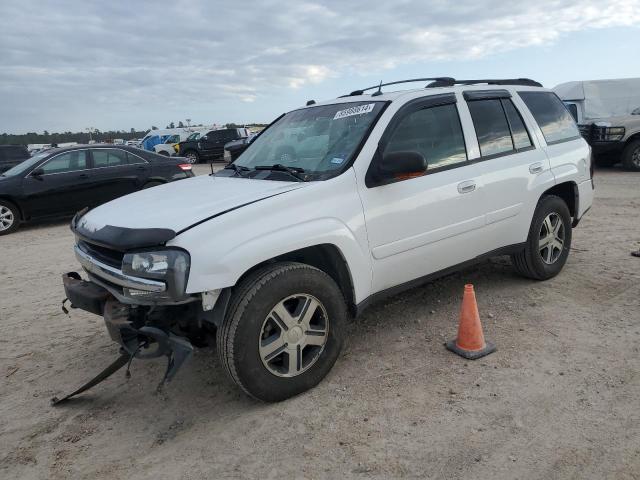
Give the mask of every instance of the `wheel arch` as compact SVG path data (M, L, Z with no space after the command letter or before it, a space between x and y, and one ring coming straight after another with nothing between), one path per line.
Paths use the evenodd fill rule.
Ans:
M566 203L571 215L574 219L579 211L579 190L577 184L573 181L567 181L555 185L543 192L542 196L549 195L554 195L560 197Z
M630 135L624 142L624 148L632 142L638 140L640 140L640 130Z
M355 293L353 279L349 266L343 254L335 244L324 243L294 250L274 257L259 263L251 267L240 276L237 283L239 283L245 278L253 272L269 264L290 261L306 264L315 267L329 275L336 283L342 292L350 313L354 316L356 311Z
M10 203L15 206L18 210L18 211L20 218L19 220L23 221L26 220L26 213L24 210L22 205L12 197L10 196L4 195L0 195L0 200L3 200Z

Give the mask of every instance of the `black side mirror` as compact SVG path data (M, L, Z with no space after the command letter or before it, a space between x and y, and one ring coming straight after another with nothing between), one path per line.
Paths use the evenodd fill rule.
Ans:
M43 169L41 168L36 168L31 172L31 176L32 176L35 178L41 179L39 178L45 173Z
M423 155L419 152L413 151L401 151L399 152L393 152L384 154L379 162L378 171L383 182L420 176L426 172L428 165L427 161Z

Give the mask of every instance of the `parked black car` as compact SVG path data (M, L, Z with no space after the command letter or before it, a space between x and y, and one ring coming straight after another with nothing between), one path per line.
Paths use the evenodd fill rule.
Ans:
M247 148L256 137L258 135L251 135L251 136L232 141L224 145L224 150L229 152L230 157L231 161L235 161Z
M189 163L197 163L203 161L210 161L224 158L224 148L227 143L247 136L247 129L243 128L233 128L229 129L212 130L202 136L197 140L186 140L178 144L178 154L188 159Z
M11 168L25 160L31 157L26 147L22 145L0 145L0 173L1 173Z
M184 158L178 157L169 158L133 147L105 145L78 146L52 149L33 156L0 175L0 235L8 234L18 228L20 222L37 218L70 215L85 207L93 207L132 192L172 181L194 176L191 165Z

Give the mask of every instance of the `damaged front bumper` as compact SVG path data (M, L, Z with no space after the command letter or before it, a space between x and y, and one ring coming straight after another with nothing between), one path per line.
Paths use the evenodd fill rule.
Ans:
M121 348L121 355L127 357L129 362L134 358L145 359L164 357L168 359L167 369L160 385L171 380L179 369L193 354L193 346L187 336L177 335L173 330L178 322L176 317L159 308L131 305L122 303L103 287L93 282L83 280L77 272L70 272L62 276L66 296L73 308L78 308L103 317L110 336ZM122 366L116 361L119 365L114 371Z

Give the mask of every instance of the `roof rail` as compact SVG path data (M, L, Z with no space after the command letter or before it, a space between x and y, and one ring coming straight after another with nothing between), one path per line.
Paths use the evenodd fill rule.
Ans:
M544 86L540 83L531 79L525 78L519 78L515 79L488 79L466 80L455 80L453 84L465 85L482 84L484 83L492 85L516 85L527 86L540 87Z
M450 87L456 85L469 85L486 83L492 85L516 85L542 87L540 83L527 78L509 79L488 79L466 80L457 80L451 77L434 77L432 78L419 78L396 81L387 83L383 83L362 89L353 91L349 94L340 96L340 98L363 95L366 91L374 89L379 89L371 95L373 96L382 95L381 88L386 86L416 82L430 82L425 88L446 87Z
M417 82L428 82L426 81L435 82L441 81L444 82L454 82L455 79L448 77L434 77L432 78L420 78L403 80L386 83L383 83L362 89L353 91L350 94L341 96L340 98L351 96L363 95L365 91L366 91L378 88L378 92L376 92L372 95L381 95L381 87L387 86L406 83Z

